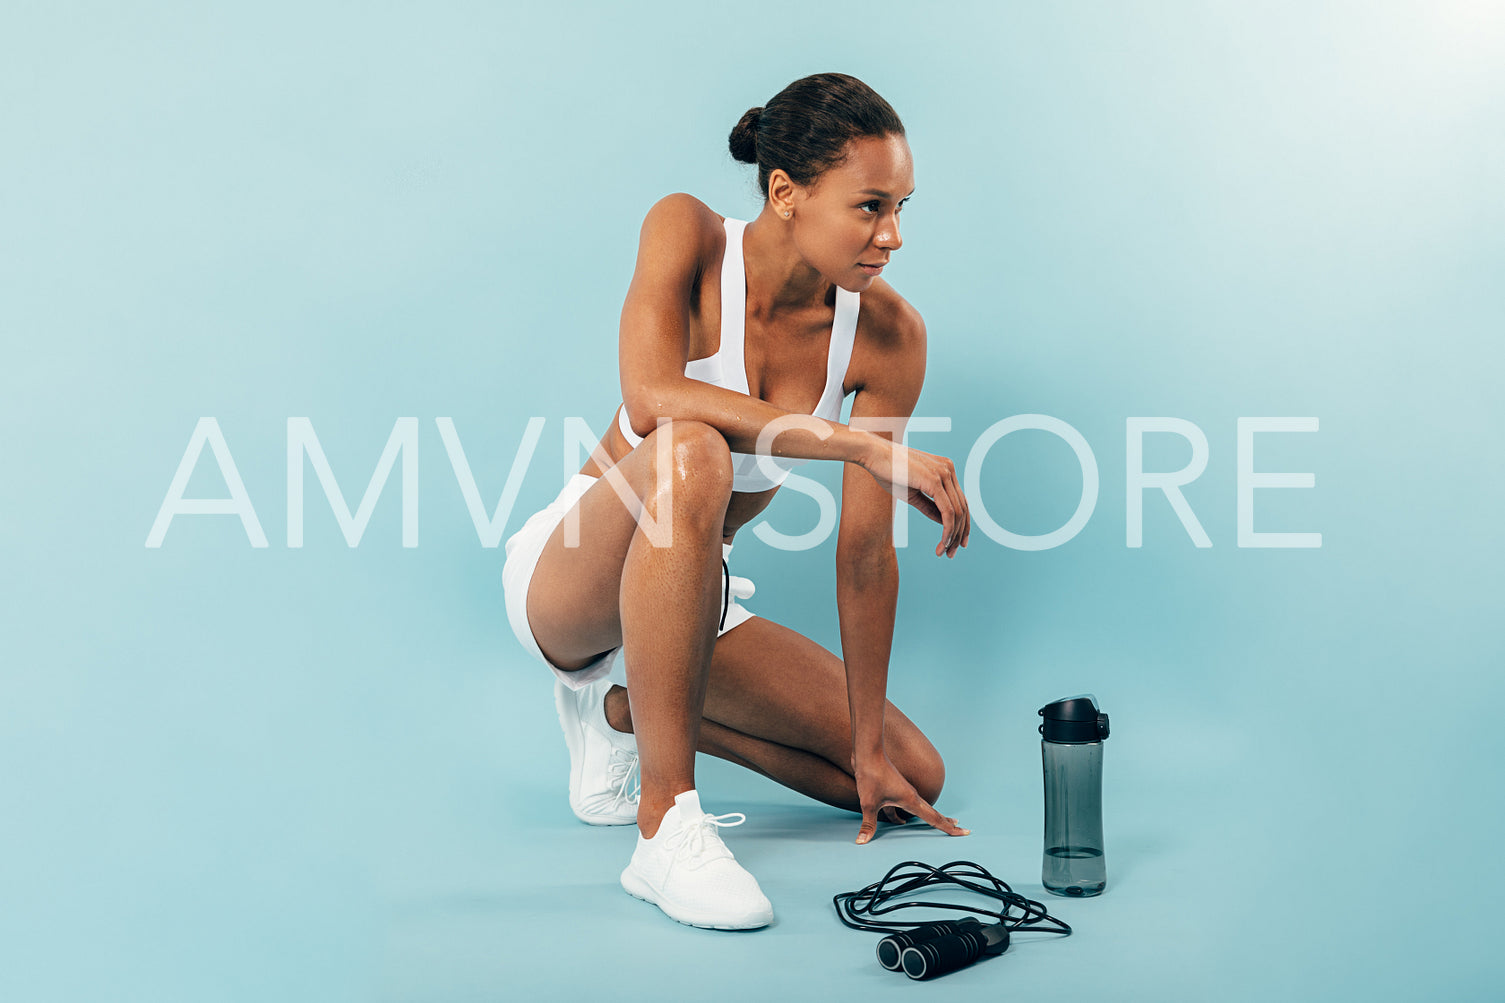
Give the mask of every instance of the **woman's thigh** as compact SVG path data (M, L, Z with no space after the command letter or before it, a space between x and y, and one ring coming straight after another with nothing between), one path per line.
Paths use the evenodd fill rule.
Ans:
M684 583L685 567L701 564L685 548L711 547L717 549L731 487L731 456L722 434L701 422L679 421L661 426L588 488L555 529L541 551L529 584L526 607L529 626L545 657L562 669L581 668L597 656L622 644L621 599L624 569L638 529L637 512L669 534L668 546L658 547L661 531L650 531L643 544L656 546L663 556L654 563L663 579L637 584L664 596L678 587L699 590L702 583ZM566 546L566 526L578 526L577 546Z
M851 774L852 733L844 664L839 657L798 632L762 617L755 617L716 640L704 711L706 718L749 735L815 753ZM885 748L892 762L928 800L938 793L945 776L941 758L931 742L892 702L886 703L884 728Z
M530 627L545 657L562 669L578 668L621 643L619 600L623 566L637 523L605 476L589 487L555 529L542 549L528 587L527 614ZM565 528L573 519L579 522L578 546L565 546Z

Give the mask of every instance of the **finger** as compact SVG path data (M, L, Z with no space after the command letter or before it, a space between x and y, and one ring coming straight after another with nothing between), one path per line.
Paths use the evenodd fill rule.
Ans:
M971 522L969 506L960 482L953 469L951 481L957 504L959 525L957 546L958 550L965 547L970 533Z
M921 800L916 799L915 803L906 807L931 826L950 835L957 836L970 834L970 830L960 827L955 820L944 817L932 807Z
M966 500L954 470L950 470L946 479L947 489L955 510L955 532L950 550L950 556L954 556L965 544L970 525L970 516Z
M942 530L941 539L936 551L936 556L941 556L948 546L953 535L955 522L954 506L943 485L938 481L929 493L942 514Z
M947 499L947 504L951 509L951 535L946 538L942 545L946 557L950 557L956 547L956 536L962 527L956 511L956 498L951 497L951 490L942 478L941 483L941 489Z
M856 842L859 845L865 844L872 839L876 832L877 825L875 811L865 808Z
M942 523L942 517L940 511L929 497L916 488L910 490L908 500L910 504L932 521L938 523Z
M970 507L963 495L965 525L962 546L967 547L969 541L972 522L970 515Z
M960 501L964 523L962 542L962 546L966 547L968 544L972 522L970 514L970 504L961 488L960 484L958 484L958 494Z
M960 545L965 522L965 505L959 487L956 482L954 471L948 468L941 474L941 485L952 511L952 534L946 542L946 556L952 557Z
M956 477L955 470L948 459L944 467L943 482L954 511L954 533L948 549L948 556L954 556L961 545L967 525L967 512L965 500Z
M956 523L954 503L945 488L944 483L938 480L933 491L932 497L942 516L942 529L941 540L938 546L938 556L944 553L949 546L955 532Z

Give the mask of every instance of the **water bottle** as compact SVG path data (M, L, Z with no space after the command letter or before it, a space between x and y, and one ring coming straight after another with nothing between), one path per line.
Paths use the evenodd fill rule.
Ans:
M1101 711L1091 694L1060 699L1040 709L1045 802L1044 843L1042 883L1049 893L1082 898L1100 894L1105 887L1106 875L1102 821L1102 764L1103 742L1109 735L1109 717Z

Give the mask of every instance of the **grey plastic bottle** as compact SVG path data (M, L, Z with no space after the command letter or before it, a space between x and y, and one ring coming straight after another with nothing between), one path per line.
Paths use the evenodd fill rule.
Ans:
M1040 710L1045 804L1044 843L1042 883L1049 892L1063 896L1084 897L1099 895L1107 885L1102 820L1102 784L1103 742L1109 735L1109 717L1101 711L1091 694L1059 699Z

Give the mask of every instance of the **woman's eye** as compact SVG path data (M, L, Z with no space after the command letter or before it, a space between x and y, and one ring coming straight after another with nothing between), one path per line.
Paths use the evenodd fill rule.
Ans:
M861 204L858 208L865 212L877 212L880 208L880 203L876 201Z

